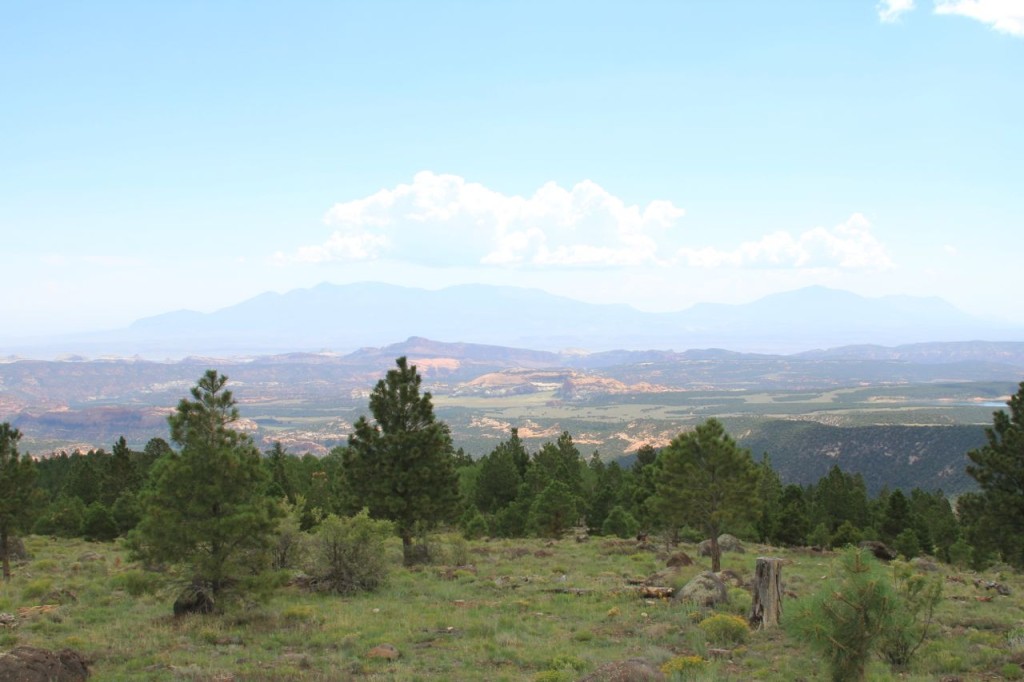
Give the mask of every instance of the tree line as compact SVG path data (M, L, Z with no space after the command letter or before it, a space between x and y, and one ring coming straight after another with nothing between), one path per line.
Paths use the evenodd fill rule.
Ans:
M941 491L885 489L871 498L861 476L835 468L813 485L784 484L765 455L756 460L712 418L663 447L641 446L631 466L602 460L598 451L586 458L567 431L530 453L515 428L487 454L475 460L454 446L448 426L435 418L430 393L422 391L417 369L401 357L370 394L369 415L358 420L347 443L322 457L289 453L278 443L262 454L249 436L233 427L239 415L225 376L208 370L169 418L169 441L153 437L141 451L130 449L122 436L110 449L34 460L18 451L19 432L8 424L0 425L0 551L7 576L9 539L23 533L104 540L125 536L139 557L155 563L184 561L216 591L239 572L237 562L274 542L285 514L292 513L300 531L313 531L329 519L352 518L364 511L369 518L384 521L401 537L406 563L430 559L426 535L441 524L459 528L466 537L557 537L572 529L585 528L588 534L624 537L658 534L671 541L710 539L714 567L719 563L716 539L722 532L773 545L839 547L863 540L881 540L906 557L927 553L949 562L978 567L1000 560L1024 568L1024 422L1024 382L987 431L987 445L969 453L968 473L978 481L979 491L960 496L955 507Z

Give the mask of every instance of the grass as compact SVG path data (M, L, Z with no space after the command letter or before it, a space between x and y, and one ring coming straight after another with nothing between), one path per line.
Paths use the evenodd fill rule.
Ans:
M386 588L346 599L282 587L263 604L234 603L219 615L172 618L175 576L149 573L128 561L120 545L27 538L32 560L16 565L13 580L0 586L0 611L22 614L18 628L0 630L0 651L19 644L79 650L91 660L95 680L129 680L575 680L608 661L639 657L667 670L674 680L824 680L821 661L801 642L779 629L724 636L707 623L725 623L748 604L733 587L734 604L715 612L669 601L639 599L627 582L658 573L657 584L677 586L707 567L707 559L679 571L664 567L668 551L640 551L629 541L594 538L589 541L498 540L464 543L444 535L437 541L472 564L457 571L442 565L401 569L401 548L396 540L386 549L393 572ZM871 663L871 680L932 680L955 675L961 680L1014 679L1024 661L1024 579L1004 568L977 576L942 567L946 591L938 613L937 635L926 643L908 670L894 673L880 659ZM785 588L800 597L811 594L829 569L830 555L754 546L745 554L725 554L723 565L749 579L758 554L785 558ZM974 585L977 578L1008 584L1013 596L1004 597ZM402 656L394 660L372 658L368 653L381 643L395 646ZM680 548L695 557L694 546Z

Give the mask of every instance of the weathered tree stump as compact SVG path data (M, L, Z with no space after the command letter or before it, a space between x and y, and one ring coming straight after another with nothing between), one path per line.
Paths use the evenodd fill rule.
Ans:
M749 621L752 627L760 629L770 629L779 625L782 612L782 587L781 580L782 560L777 558L758 557L756 561L754 581L752 590L753 594L753 600Z

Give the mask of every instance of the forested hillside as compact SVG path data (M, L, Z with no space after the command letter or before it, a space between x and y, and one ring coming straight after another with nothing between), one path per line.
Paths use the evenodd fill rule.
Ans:
M955 494L974 488L975 482L965 474L966 452L985 444L984 427L969 425L934 426L898 426L894 425L841 427L803 420L772 420L763 422L738 437L739 442L757 455L768 452L773 466L784 481L807 485L821 479L833 465L862 476L870 494L877 494L883 487L909 489L915 487Z

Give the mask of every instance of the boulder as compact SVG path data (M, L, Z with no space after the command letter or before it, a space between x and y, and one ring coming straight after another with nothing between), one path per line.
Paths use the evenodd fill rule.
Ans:
M745 587L745 581L739 573L731 569L726 569L715 574L726 586L739 587Z
M877 559L888 562L897 558L898 554L884 544L880 541L872 540L861 541L858 546L871 552Z
M693 565L693 560L684 552L676 552L670 556L667 562L667 567L683 567Z
M692 578L674 597L675 601L687 601L703 607L713 607L720 603L728 602L728 595L726 586L714 572L705 571Z
M736 537L729 534L723 534L718 537L718 543L720 551L725 552L745 553L745 549L742 544ZM704 540L698 546L698 552L700 556L711 556L711 544L710 540Z
M78 682L86 680L89 675L88 663L82 655L70 649L65 649L58 652L27 646L19 646L6 653L0 653L0 682Z
M215 602L213 595L212 587L204 583L194 582L185 588L174 602L173 609L175 617L190 614L208 614L214 612Z
M599 667L593 672L581 678L578 682L648 682L661 681L666 679L665 675L652 664L642 659L630 659L626 660L609 662Z

